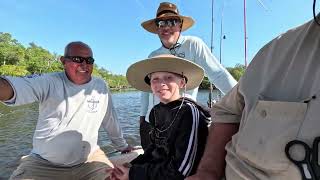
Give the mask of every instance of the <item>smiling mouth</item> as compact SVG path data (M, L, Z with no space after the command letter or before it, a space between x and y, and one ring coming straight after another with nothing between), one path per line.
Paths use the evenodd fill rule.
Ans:
M159 90L158 93L162 93L168 91L165 89L161 89L163 90Z
M162 36L167 36L172 34L169 32L164 32L163 34L162 32Z
M77 72L83 73L87 73L89 71L85 70L80 70Z

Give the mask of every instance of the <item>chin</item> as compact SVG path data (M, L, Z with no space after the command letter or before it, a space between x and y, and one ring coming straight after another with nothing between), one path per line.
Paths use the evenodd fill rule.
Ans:
M88 83L91 79L92 78L88 78L84 79L78 80L74 83L80 85Z
M171 101L171 96L170 98L166 97L162 97L160 98L161 102L165 102L166 103Z

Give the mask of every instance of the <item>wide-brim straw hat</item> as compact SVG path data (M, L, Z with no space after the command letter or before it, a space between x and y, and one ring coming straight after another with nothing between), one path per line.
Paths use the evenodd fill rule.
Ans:
M194 89L200 85L203 79L204 75L204 71L202 67L188 60L168 54L169 55L162 55L139 61L131 65L128 69L126 75L129 84L133 87L141 91L151 92L150 82L149 75L155 72L170 72L185 76L187 80L186 86L186 90Z
M159 6L157 11L156 18L152 19L146 21L141 24L143 28L152 33L158 34L157 33L157 27L155 21L155 20L160 19L166 19L174 17L177 17L181 19L182 21L182 26L181 31L184 31L191 27L194 23L194 21L191 17L185 16L180 15L177 7L175 4L167 2L161 2Z

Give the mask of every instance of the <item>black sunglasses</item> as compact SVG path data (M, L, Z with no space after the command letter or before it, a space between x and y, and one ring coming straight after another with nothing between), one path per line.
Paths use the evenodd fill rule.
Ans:
M181 22L181 19L174 18L172 19L158 20L160 19L155 20L155 23L158 28L167 27L173 27L181 24L182 20Z
M79 63L83 63L84 60L87 64L93 64L94 62L94 58L92 57L87 57L73 56L66 56L64 57L73 61L71 62Z

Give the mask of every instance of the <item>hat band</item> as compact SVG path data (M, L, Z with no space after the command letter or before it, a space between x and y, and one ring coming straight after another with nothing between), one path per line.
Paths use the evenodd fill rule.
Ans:
M158 13L157 12L157 17L158 17L164 14L168 13L172 13L178 15L178 13L174 11L170 10L164 10L162 11Z

